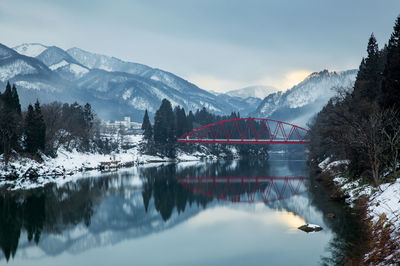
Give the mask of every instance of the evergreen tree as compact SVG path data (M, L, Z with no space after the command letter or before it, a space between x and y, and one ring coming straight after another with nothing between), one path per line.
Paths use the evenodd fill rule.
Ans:
M154 120L154 125L153 130L155 143L158 145L160 151L167 156L171 158L175 157L175 150L176 134L175 119L171 104L167 99L163 99L160 108L156 112Z
M27 114L25 118L24 133L25 131L25 147L27 152L31 154L35 154L39 150L44 150L45 146L45 140L46 128L41 111L40 105L37 100L33 108L32 104L28 106Z
M380 94L380 88L382 77L382 69L380 64L382 53L380 53L377 42L373 34L371 34L368 42L367 49L368 57L362 59L357 76L356 82L355 83L353 95L357 100L364 100L370 102L375 101Z
M162 144L175 142L175 130L174 115L171 104L167 99L163 99L160 108L156 112L154 120L154 138L155 142Z
M193 130L194 116L192 111L189 111L189 113L187 117L187 121L186 132L189 132Z
M15 84L13 84L11 91L11 100L13 109L15 110L18 115L21 115L21 107L17 90L15 86Z
M387 59L383 76L382 89L383 93L383 97L382 106L386 108L395 106L395 108L400 109L400 16L398 16L394 28L394 30L390 37L387 49Z
M18 112L18 108L14 104L13 98L13 94L10 83L7 81L6 89L4 93L0 95L0 141L1 143L0 148L0 152L4 153L4 160L7 165L9 158L12 149L18 150L19 148L18 144L19 144L18 140L20 137L20 125L21 117ZM17 95L16 88L14 93Z
M37 100L34 107L35 115L35 121L37 133L37 148L43 151L44 151L45 146L46 128L41 110L39 101Z
M175 110L175 114L176 132L176 137L180 137L181 136L185 133L187 133L187 121L185 112L184 108L177 107Z
M3 94L1 96L3 97L1 97L5 106L3 107L13 109L12 100L12 93L11 86L9 82L7 82L6 88Z
M143 119L142 126L141 128L144 132L144 138L148 140L151 140L153 133L152 125L151 124L149 118L147 109L146 108L145 113Z
M36 134L35 117L33 106L30 103L28 106L27 113L25 117L24 131L25 135L25 148L27 152L33 154L37 151L37 147L35 137Z

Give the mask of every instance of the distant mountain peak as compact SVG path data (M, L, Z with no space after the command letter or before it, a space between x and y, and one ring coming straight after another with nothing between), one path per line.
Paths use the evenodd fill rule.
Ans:
M250 86L243 88L229 91L224 94L226 94L232 97L239 97L243 99L250 97L256 98L263 99L270 94L278 90L276 88L271 86L266 86L258 85L256 86Z
M257 108L257 110L251 115L261 117L268 117L288 122L294 122L301 126L305 126L312 116L322 109L322 108L335 93L334 88L341 87L349 87L353 86L357 74L357 70L335 71L329 71L326 69L319 72L312 73L301 82L290 89L283 93L282 92L271 94L264 99Z
M151 67L142 64L130 62L126 62L122 60L115 57L110 56L96 53L89 52L79 48L75 47L67 50L66 52L81 64L91 69L95 68L113 72L124 72L132 74L141 74L146 71L152 69Z
M48 48L49 47L39 43L24 43L22 44L14 47L12 48L20 54L31 57L35 57L42 53L42 52Z
M51 65L57 64L63 61L63 60L69 63L78 64L79 64L77 61L66 52L62 49L56 46L50 46L37 56L35 57L38 59L48 66L53 66Z

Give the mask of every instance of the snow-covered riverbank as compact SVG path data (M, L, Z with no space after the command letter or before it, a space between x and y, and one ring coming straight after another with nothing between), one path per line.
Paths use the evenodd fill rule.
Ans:
M48 157L43 154L41 155L42 161L41 163L30 158L16 156L12 157L7 167L4 165L2 155L0 155L0 187L6 187L13 190L18 189L27 189L41 186L53 182L62 183L76 179L82 176L93 175L99 171L102 163L113 162L118 162L119 167L125 167L152 163L157 162L173 162L198 161L202 158L207 157L213 159L212 155L199 152L191 153L191 154L178 150L176 158L172 159L167 157L147 155L141 153L139 145L143 140L142 135L132 135L130 139L132 148L114 154L87 153L79 152L75 150L70 151L60 148L55 158ZM9 179L14 176L14 180Z
M330 176L334 176L333 181L340 191L346 198L346 202L352 207L354 207L354 203L362 196L366 196L368 198L367 209L367 216L369 216L374 224L377 224L379 220L384 221L385 224L393 229L392 238L400 244L400 178L390 182L381 184L379 187L375 187L369 184L365 184L361 179L353 181L347 178L342 177L340 171L336 171L338 167L346 165L348 161L334 161L330 163L328 159L319 164L319 166L324 173L329 172ZM397 250L397 256L400 256L400 250Z

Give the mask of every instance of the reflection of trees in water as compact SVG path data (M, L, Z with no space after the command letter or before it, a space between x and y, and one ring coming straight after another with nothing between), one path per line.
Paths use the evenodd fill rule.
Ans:
M208 161L204 161L188 167L183 168L179 168L171 165L172 168L177 168L168 174L178 178L189 177L203 177L226 176L253 176L268 175L265 173L269 173L270 166L267 160L261 160L253 159L251 160L228 160Z
M33 238L35 243L38 243L42 232L45 220L45 199L44 195L30 195L22 199L17 197L14 195L5 194L5 195L0 196L0 244L7 261L9 260L10 256L14 257L18 247L19 239L22 229L27 230L28 239L29 243Z
M68 227L83 223L88 227L91 222L91 218L94 213L94 209L107 194L122 194L127 190L133 189L129 184L133 177L131 172L122 172L105 176L81 180L77 182L72 182L60 187L54 184L38 189L26 191L5 192L0 197L0 246L7 261L15 256L20 240L21 233L25 231L29 242L39 243L42 232L55 234L60 233ZM204 197L195 195L178 184L176 178L177 170L175 165L171 164L166 166L140 169L141 174L145 177L146 181L143 188L143 197L144 205L147 211L151 197L153 198L155 207L165 221L170 218L176 206L178 213L184 212L187 205L195 204L205 207L210 200ZM185 168L179 173L186 174Z
M67 225L76 225L82 222L87 226L89 226L95 203L108 189L109 185L109 178L91 179L83 180L77 183L71 183L59 188L55 184L47 186L43 188L27 191L13 192L5 192L0 197L0 246L7 261L16 254L20 238L21 232L26 230L28 242L34 241L38 245L42 232L60 233Z
M54 184L38 189L26 191L4 192L0 195L0 246L7 260L16 254L22 232L26 232L28 241L38 244L43 233L57 234L63 232L66 228L82 223L89 226L96 207L105 196L111 194L122 194L131 189L130 184L133 177L131 172L121 172L106 176L84 179L77 182L68 183L61 187ZM192 191L184 188L177 179L186 177L217 176L259 176L260 172L268 174L270 165L264 160L251 160L229 161L222 161L202 162L189 167L183 167L173 164L149 168L139 168L139 174L144 181L142 194L144 205L147 212L152 199L155 208L160 214L163 220L166 221L171 218L175 207L178 214L184 212L186 208L195 204L204 208L212 199L196 194Z
M333 219L325 218L323 222L334 232L334 236L329 244L328 250L331 254L327 257L324 257L321 264L326 265L352 265L351 261L347 259L360 257L361 253L359 245L363 242L362 224L360 216L354 213L354 210L344 206L344 203L340 202L333 202L329 200L329 195L323 185L315 181L314 177L310 179L310 188L309 196L314 206L324 214L324 218L327 214L332 213L337 216Z
M176 207L178 213L184 212L188 203L190 207L194 203L205 208L206 204L212 200L202 196L196 195L179 184L177 178L177 170L175 165L171 164L166 166L142 169L141 173L144 177L145 181L142 194L145 208L147 212L151 198L153 198L155 208L161 215L164 221L167 221L171 216L175 207ZM184 174L181 171L180 174Z

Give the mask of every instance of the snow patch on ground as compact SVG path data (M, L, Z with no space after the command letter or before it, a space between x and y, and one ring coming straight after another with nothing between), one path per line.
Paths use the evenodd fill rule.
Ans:
M383 213L385 214L389 221L389 222L393 223L394 227L400 230L400 178L393 183L383 184L379 186L378 190L370 196L371 201L369 207L369 211L372 215L375 223Z
M5 81L14 77L18 75L22 75L33 74L37 73L37 70L32 66L25 62L25 61L18 59L11 63L12 64L7 64L0 67L0 81Z
M349 160L345 160L331 161L330 157L327 158L318 164L318 167L324 172L328 171L332 171L335 168L342 165L347 165L351 162Z
M333 180L340 188L343 193L349 197L345 201L352 207L354 207L354 202L362 196L367 196L369 197L375 189L371 186L372 185L366 184L362 185L361 180L350 181L346 178L338 176L333 179Z
M58 63L54 64L49 67L51 70L55 70L59 68L69 64L67 61L63 60Z
M81 77L90 71L88 69L76 64L70 64L69 68L72 73L76 76L79 77Z
M124 96L122 96L124 100L126 100L131 97L132 91L131 89L127 90L126 90L123 95Z
M135 108L139 110L143 110L143 111L147 109L148 111L152 112L155 110L152 107L151 103L144 98L139 96L136 96L130 100L130 104L135 107Z
M377 222L382 215L385 214L389 223L391 223L396 232L400 232L400 178L391 183L386 183L382 184L377 188L369 184L363 184L361 179L353 181L341 176L340 174L336 174L336 176L333 180L344 194L347 196L346 201L352 207L354 206L354 202L362 196L366 196L369 198L368 209L368 213L372 218L373 222ZM333 167L342 164L348 164L348 161L336 161L329 163L328 158L319 164L319 167L324 171L329 171Z
M49 92L53 92L56 91L53 86L51 86L41 82L32 82L22 81L18 81L15 83L18 87L22 87L27 89L38 90L45 90Z

